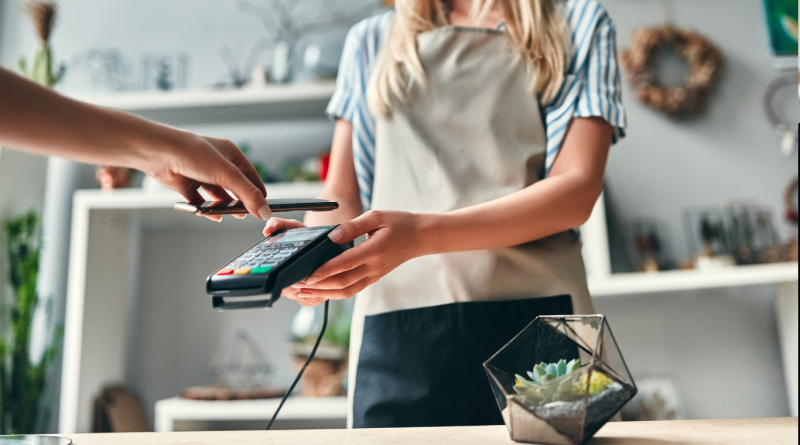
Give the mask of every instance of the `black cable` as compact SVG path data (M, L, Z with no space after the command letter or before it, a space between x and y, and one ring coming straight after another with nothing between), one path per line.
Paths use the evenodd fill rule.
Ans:
M313 358L321 341L327 326L328 316L329 300L326 300L324 304L324 314L322 327L318 337L311 351L307 360L299 372L294 381L282 399L272 418L266 428L266 430L270 430L282 407L300 379L309 363Z

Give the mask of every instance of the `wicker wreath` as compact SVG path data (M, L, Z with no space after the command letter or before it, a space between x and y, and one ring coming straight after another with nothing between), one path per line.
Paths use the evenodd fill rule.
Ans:
M690 30L682 30L669 25L659 27L638 29L634 34L630 47L621 53L621 62L627 72L627 78L632 82L637 99L671 117L682 117L698 113L704 109L719 78L724 61L721 51L704 37ZM682 86L669 86L659 83L657 73L654 67L655 60L660 50L670 48L688 61L688 72Z

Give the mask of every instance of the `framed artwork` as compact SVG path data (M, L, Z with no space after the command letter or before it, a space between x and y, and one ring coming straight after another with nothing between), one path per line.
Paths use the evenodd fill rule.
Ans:
M797 69L798 41L798 2L795 0L764 0L767 25L772 53L775 58L775 64L777 68Z

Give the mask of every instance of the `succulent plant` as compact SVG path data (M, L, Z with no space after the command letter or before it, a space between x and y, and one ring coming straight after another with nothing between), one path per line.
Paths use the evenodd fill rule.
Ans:
M547 364L543 362L534 366L533 371L528 371L529 380L517 374L514 389L523 401L538 404L548 403L554 401L567 401L576 399L574 385L578 380L577 372L581 366L580 360L576 359L567 362L563 358L559 362Z
M591 374L591 379L586 374L582 375L574 385L574 391L580 395L585 395L588 386L588 391L589 395L594 395L600 392L614 381L600 371L595 370Z
M597 370L591 371L591 378L586 374L580 374L581 363L579 359L568 361L562 359L555 363L541 363L534 366L533 370L527 372L529 379L517 374L514 389L517 393L520 400L524 402L537 405L558 401L574 401L586 395L594 395L600 392L613 382L609 377Z

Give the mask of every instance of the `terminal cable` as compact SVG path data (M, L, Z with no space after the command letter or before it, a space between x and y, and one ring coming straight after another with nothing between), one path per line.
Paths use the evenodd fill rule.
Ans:
M309 363L313 358L321 341L326 329L328 318L329 300L326 300L324 304L324 310L323 323L318 337L311 351L307 360L297 375L294 381L291 385L282 399L272 418L266 428L266 430L272 429L271 428L285 402L299 381Z

